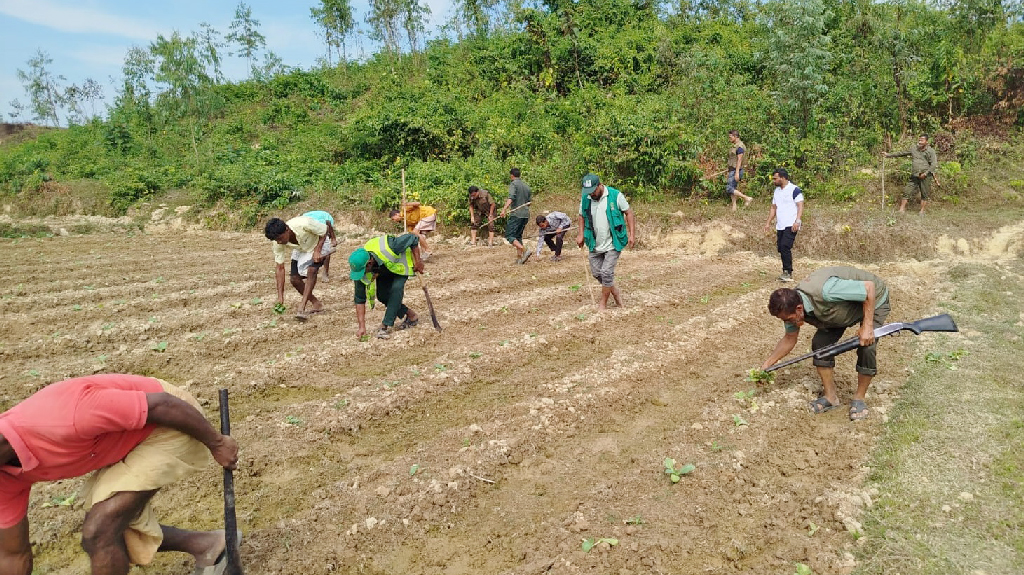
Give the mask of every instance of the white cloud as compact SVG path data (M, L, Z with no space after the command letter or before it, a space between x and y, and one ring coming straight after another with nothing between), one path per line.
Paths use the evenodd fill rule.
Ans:
M94 65L98 67L120 69L124 61L128 48L123 46L112 46L91 44L87 44L79 47L72 48L69 52L72 57L81 62Z
M109 34L132 39L150 41L162 31L155 24L143 20L108 14L89 8L79 6L63 5L52 0L0 0L0 13L27 22L65 32Z

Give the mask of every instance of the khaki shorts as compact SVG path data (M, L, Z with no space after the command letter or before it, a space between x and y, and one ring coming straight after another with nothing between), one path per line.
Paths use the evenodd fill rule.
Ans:
M141 443L134 448L122 461L96 471L87 480L81 493L86 510L120 492L148 491L161 489L206 466L211 459L208 449L199 441L179 431L158 427ZM139 515L130 525L124 536L130 561L137 565L147 565L152 561L163 540L163 534L158 520L152 508L152 503L148 502ZM199 404L191 394L161 380L165 392L185 401L201 412Z
M436 214L425 218L418 221L413 230L416 233L432 231L436 230L436 222L437 218Z

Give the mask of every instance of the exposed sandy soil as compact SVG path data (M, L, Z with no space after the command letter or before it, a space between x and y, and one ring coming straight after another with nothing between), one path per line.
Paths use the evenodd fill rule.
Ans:
M863 493L864 463L906 372L902 366L916 344L910 337L881 343L880 375L868 397L872 416L854 425L842 409L814 417L805 408L819 387L810 362L783 371L775 385L756 396L756 407L733 396L753 386L743 383L744 371L760 363L783 330L764 307L779 270L777 260L743 252L725 253L736 230L720 227L665 243L677 248L627 252L617 272L628 307L597 314L591 305L582 254L572 248L559 264L542 258L514 267L510 249L439 243L426 279L445 331L436 334L427 322L388 341L357 342L344 256L333 263L337 277L317 289L329 310L303 325L273 314L273 267L268 242L258 235L193 231L186 234L108 234L2 241L0 408L7 408L47 383L94 372L127 372L159 376L193 391L215 419L217 388L231 390L235 434L244 449L236 482L248 574L715 573L792 574L794 562L808 563L817 573L849 573L858 508L871 504L872 493ZM949 289L944 271L959 257L1012 258L1022 243L1020 225L964 251L944 237L947 260L866 265L891 283L894 322L943 312L939 303ZM45 504L76 491L78 480L36 486L30 516L39 573L86 573L88 569L77 540L82 510ZM156 497L168 524L212 529L221 517L219 471L211 467ZM851 354L840 358L837 379L846 402L856 381ZM189 572L185 556L169 556L145 571L154 575ZM663 472L665 456L697 467L674 486ZM583 538L617 538L619 544L582 552ZM411 281L406 302L425 312L422 291ZM797 276L829 263L797 259ZM804 330L798 351L809 349L810 330ZM368 312L373 326L384 311Z

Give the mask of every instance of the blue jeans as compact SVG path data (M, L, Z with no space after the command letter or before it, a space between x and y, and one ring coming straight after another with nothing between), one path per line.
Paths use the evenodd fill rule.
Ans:
M737 191L738 181L735 176L735 168L730 168L727 172L727 182L726 191L728 196L733 195ZM740 169L740 180L743 176L743 169Z

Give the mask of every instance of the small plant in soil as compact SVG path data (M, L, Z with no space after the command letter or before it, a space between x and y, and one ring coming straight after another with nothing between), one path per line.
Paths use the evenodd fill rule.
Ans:
M734 424L737 427L743 426L747 426L748 422L744 418L738 414L733 414L733 418Z
M794 575L814 575L814 574L811 568L805 564L801 563L795 563L795 571Z
M410 468L409 473L410 477L416 475L417 472L419 472L420 468L419 464L413 464Z
M279 302L274 305L273 309L274 313L278 314L279 315L284 314L287 308L286 308L285 304Z
M695 469L695 464L678 464L673 458L666 457L663 462L664 469L664 473L669 476L672 483L678 483L682 476L692 473Z
M257 297L258 298L253 298L249 303L254 306L263 304L262 299Z
M578 292L581 288L581 285L577 285L579 284L575 285L572 285L568 287L569 290L574 292Z
M76 493L68 496L55 496L51 497L50 501L43 504L42 507L44 508L68 506L72 506L76 500Z
M641 515L637 515L637 516L624 520L624 524L637 526L645 524L644 520Z
M333 408L339 410L345 408L348 404L349 403L347 399L336 400L332 406Z
M300 418L295 416L289 415L285 417L285 423L296 426L301 426L303 422Z
M744 381L746 382L755 384L757 387L762 388L766 387L774 383L775 375L773 372L768 372L758 369L750 369Z
M153 344L150 349L160 353L165 352L168 346L168 342L159 342Z
M79 304L74 304L72 307L74 311L81 311L83 308L83 306Z
M483 355L479 352L471 352L468 356L472 359L476 359L481 357Z
M615 546L618 544L618 540L614 538L583 538L581 547L583 551L589 553L593 548L602 543L606 543L610 546Z

